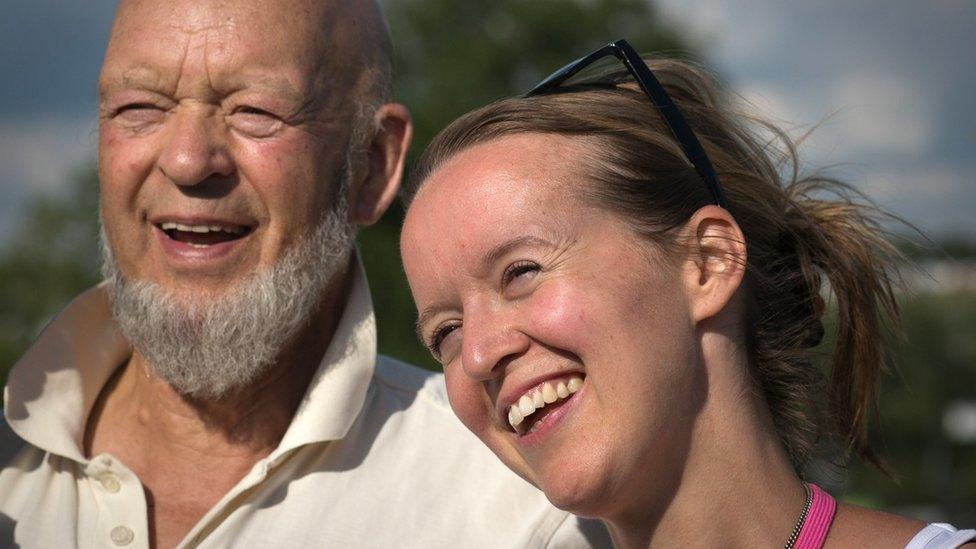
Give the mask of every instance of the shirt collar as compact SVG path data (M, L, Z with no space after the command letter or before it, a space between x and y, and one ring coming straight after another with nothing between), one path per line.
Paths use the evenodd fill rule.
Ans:
M131 347L121 334L113 319L106 289L104 283L81 294L50 322L34 343L10 371L4 393L4 412L8 425L20 437L36 447L84 463L83 442L87 418L101 390L113 372L131 356ZM274 456L306 444L344 438L362 409L373 371L377 352L375 319L366 277L357 254L353 254L353 282L344 311L322 360Z

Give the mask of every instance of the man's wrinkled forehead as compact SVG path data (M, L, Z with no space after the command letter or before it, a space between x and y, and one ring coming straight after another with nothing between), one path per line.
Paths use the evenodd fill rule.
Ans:
M356 33L377 16L370 3L353 0L235 0L231 2L200 0L177 0L162 2L154 0L122 0L119 4L106 55L103 76L118 79L119 74L108 74L115 64L125 71L135 66L167 72L185 63L195 54L205 56L207 65L220 60L233 68L294 67L306 81L293 83L299 88L343 85L348 89L362 70L372 44L359 43L362 33Z

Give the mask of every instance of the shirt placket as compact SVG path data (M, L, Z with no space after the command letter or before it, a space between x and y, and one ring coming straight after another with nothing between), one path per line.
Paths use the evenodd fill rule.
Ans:
M107 454L101 454L90 461L84 469L84 473L98 508L94 538L96 547L136 549L150 549L145 493L141 483L135 475L119 461Z

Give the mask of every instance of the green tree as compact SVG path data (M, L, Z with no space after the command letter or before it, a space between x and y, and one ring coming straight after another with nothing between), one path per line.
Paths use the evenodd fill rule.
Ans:
M914 513L921 504L935 507L942 516L933 516L959 525L972 524L976 517L976 444L950 440L946 435L942 422L947 406L954 402L976 400L976 296L968 291L942 294L904 295L900 301L904 337L894 343L891 375L884 377L879 395L878 421L875 426L874 443L888 461L897 482L864 464L854 464L848 472L849 490L854 500L884 508L903 508Z
M0 381L5 381L7 371L26 349L46 323L76 295L99 280L98 268L100 260L98 248L98 184L94 170L82 170L71 182L66 194L59 197L36 195L25 211L24 220L0 257L0 370Z

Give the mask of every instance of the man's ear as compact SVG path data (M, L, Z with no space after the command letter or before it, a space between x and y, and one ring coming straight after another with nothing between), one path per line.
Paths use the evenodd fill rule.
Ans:
M693 318L697 322L717 315L729 302L742 283L745 273L747 257L744 235L729 212L717 206L707 206L698 210L685 225L685 235L691 251L685 264L683 274L686 290L690 300Z
M351 221L363 226L370 225L376 222L388 208L398 193L407 151L412 137L412 123L409 111L402 104L390 103L382 106L375 112L373 122L376 133L368 144L366 152L366 172L359 186L351 189L350 204Z

